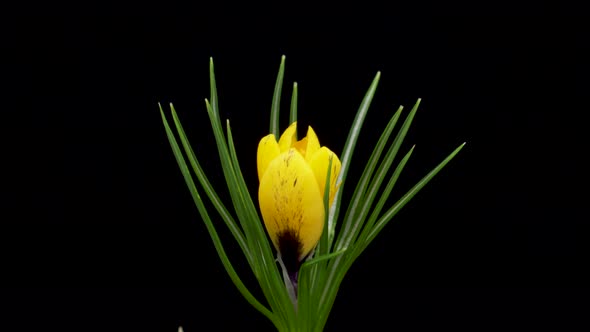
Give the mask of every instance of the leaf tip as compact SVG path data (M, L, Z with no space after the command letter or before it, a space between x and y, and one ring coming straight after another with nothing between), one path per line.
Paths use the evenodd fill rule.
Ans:
M462 150L466 144L468 142L464 142L456 148L454 152L455 154Z

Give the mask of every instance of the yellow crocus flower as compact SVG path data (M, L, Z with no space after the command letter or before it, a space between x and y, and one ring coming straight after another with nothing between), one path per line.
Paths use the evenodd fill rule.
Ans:
M286 266L291 272L295 272L302 260L306 258L318 243L324 227L325 212L324 201L324 193L330 158L332 159L332 167L329 185L330 189L329 200L331 206L338 187L336 181L341 165L340 161L336 155L326 147L321 147L318 139L312 128L308 127L307 136L297 142L296 135L296 122L288 127L277 142L274 134L269 134L260 140L257 155L258 175L260 183L259 192L259 202L262 215L266 228L275 247Z

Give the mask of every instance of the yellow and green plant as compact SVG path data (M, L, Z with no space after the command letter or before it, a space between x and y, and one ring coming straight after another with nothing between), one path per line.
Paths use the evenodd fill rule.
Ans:
M297 82L293 86L288 127L280 134L279 107L283 82L285 57L282 56L271 105L269 134L260 139L257 155L259 189L255 200L246 185L245 178L256 174L243 174L237 156L229 120L223 125L220 119L213 63L210 59L210 99L204 100L217 146L224 176L231 199L231 205L226 205L221 199L207 177L186 135L174 106L170 105L176 136L160 105L160 110L165 130L178 165L222 263L233 283L248 302L271 321L279 331L323 331L342 280L352 264L386 225L466 144L460 145L393 204L388 204L388 199L415 147L408 149L398 162L394 163L420 103L420 98L405 118L394 138L390 139L404 108L400 106L393 114L374 147L359 179L351 179L347 177L353 157L356 144L378 84L381 74L377 73L360 105L339 158L333 151L322 145L311 125L302 139L297 137ZM265 300L258 299L243 282L226 253L226 244L222 243L217 230L221 225L214 222L203 200L202 193L206 196L240 248L259 285ZM343 189L347 184L356 186L348 203L342 200Z

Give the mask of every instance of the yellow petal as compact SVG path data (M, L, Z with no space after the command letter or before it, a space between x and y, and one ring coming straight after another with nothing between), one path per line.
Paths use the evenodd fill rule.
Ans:
M262 138L258 146L257 157L258 176L259 180L261 179L268 166L272 160L279 156L280 152L278 144L273 134L270 134Z
M308 140L307 137L304 137L304 138L294 143L292 147L298 150L299 153L305 158L306 155L307 145Z
M324 207L322 197L314 173L303 157L296 149L292 148L281 154L270 163L260 182L259 193L259 205L265 225L276 249L281 252L281 239L285 240L296 240L297 248L296 253L299 260L305 258L316 245L319 240L323 230L324 218ZM288 239L285 234L290 235Z
M296 140L296 131L297 127L296 122L294 122L284 131L280 138L278 143L280 150L280 152L285 152L289 150L295 144Z
M330 205L332 204L335 194L338 188L336 181L340 171L341 163L336 154L335 154L326 147L322 147L314 153L309 162L309 164L315 175L321 193L322 201L323 199L325 190L325 186L330 159L332 157L332 167L330 181L330 194L329 199Z
M305 158L308 163L310 162L311 158L320 148L320 143L318 138L311 126L308 126L307 137L306 135L307 141L307 142Z
M292 144L292 147L297 149L302 155L308 163L310 161L311 157L320 147L319 141L316 134L310 126L308 126L307 136L300 140Z

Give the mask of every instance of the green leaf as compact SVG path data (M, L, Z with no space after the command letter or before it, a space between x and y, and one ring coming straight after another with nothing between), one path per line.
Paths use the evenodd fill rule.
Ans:
M330 203L329 201L330 195L330 191L332 168L333 159L330 155L328 166L325 184L324 185L324 197L323 197L325 212L325 218L323 230L320 239L318 250L316 251L318 255L322 256L327 254L330 248L328 240L328 223L330 207Z
M278 142L280 134L279 120L280 106L281 93L284 75L285 58L284 54L281 58L281 61L273 95L271 110L270 123L270 133L274 134Z
M453 159L458 152L464 147L466 143L463 143L457 148L435 168L424 177L413 187L396 203L379 219L372 230L367 237L366 244L370 243L381 230L399 211L404 206L441 170L445 167L448 162Z
M329 254L326 254L309 260L303 263L301 269L303 270L304 266L306 268L312 267L311 266L338 256L341 255L347 251L347 249L343 249Z
M340 187L335 197L334 201L336 202L334 208L330 211L330 215L328 228L329 244L331 246L334 236L336 221L338 217L340 208L340 202L344 186L346 183L346 178L352 158L353 153L363 124L376 90L381 74L380 72L377 72L359 107L348 136L341 157L341 168L337 183L341 183Z
M242 201L245 214L242 217L248 221L246 225L249 229L249 234L263 245L263 254L267 255L267 258L272 258L272 252L260 219L256 208L251 197L241 170L237 156L230 125L229 120L227 120L226 123L230 161L235 173L235 182L234 184L241 201Z
M410 157L415 147L413 146L400 162L394 171L383 192L380 196L380 198L373 210L358 239L355 243L355 251L352 255L351 259L356 259L364 249L367 235L373 228L375 222L380 214L382 209L388 198L406 164Z
M252 268L260 272L259 278L259 282L265 294L273 309L278 310L286 317L290 320L295 319L292 302L286 290L275 265L267 263L273 261L272 251L256 209L253 202L240 169L229 121L226 121L228 142L231 162L235 170L236 181L234 185L244 206L242 218L247 222L243 222L249 229L247 233L252 239L252 243L257 250L253 251L260 256L260 261L257 266Z
M224 138L221 128L215 120L214 114L208 101L206 99L206 104L208 112L213 129L219 152L223 171L233 204L242 228L245 234L248 246L253 255L255 264L252 268L255 274L262 272L257 275L261 287L273 311L279 316L288 315L282 303L282 297L277 292L277 287L270 286L273 282L272 272L265 268L265 262L273 261L270 253L266 251L264 246L257 237L249 217L250 213L247 209L247 205L246 200L242 192L240 192L238 178L231 159L228 146Z
M335 197L333 206L330 211L328 230L328 241L330 248L334 238L335 226L339 213L341 202L340 202L348 170L351 162L354 149L363 124L376 90L381 75L378 71L373 80L360 105L354 120L341 156L341 168L337 182L341 182L340 187ZM327 275L319 299L319 307L322 315L327 315L331 308L330 299L334 290L337 286L335 285L340 263L344 256L337 256L334 261L329 263Z
M421 101L419 98L404 122L401 128L393 142L386 156L380 166L362 198L362 204L355 206L351 213L349 214L350 218L344 221L343 230L340 236L342 239L341 247L349 247L356 236L357 236L363 224L375 198L379 192L380 187L396 156L407 133Z
M209 72L210 76L210 94L211 106L216 118L219 118L218 100L214 70L214 66L213 59L211 56L210 58Z
M217 107L205 100L207 109L220 157L222 168L234 207L246 238L246 242L253 258L251 267L274 313L282 323L293 324L295 317L294 309L289 299L274 261L273 255L263 230L258 231L262 226L242 176L232 138L228 137L229 145L224 136L219 115L219 111ZM217 98L213 67L210 65L211 98ZM228 126L228 135L232 134ZM284 68L284 58L281 64Z
M218 212L219 213L245 255L249 262L253 262L253 258L247 246L243 233L221 201L202 169L194 152L187 138L183 128L173 105L170 104L171 111L176 128L187 156L195 174L204 190Z
M335 247L340 248L348 245L347 236L351 231L352 225L358 214L359 206L364 200L367 187L373 175L374 170L381 157L382 152L387 143L392 132L400 116L403 106L400 106L397 111L393 114L375 147L367 163L351 199L346 213L344 219L342 229L339 234Z
M230 278L247 301L255 308L268 318L278 329L282 326L281 322L276 319L275 315L260 303L250 292L242 282L233 267L225 252L224 248L202 201L199 195L185 160L178 144L162 110L161 105L159 105L162 119L168 139L179 167L191 194L194 202L203 220L213 242L214 246L223 265Z
M290 113L290 117L289 124L291 124L297 121L297 113L298 85L296 81L293 85L293 89L291 101ZM295 139L297 139L297 129L295 132Z

